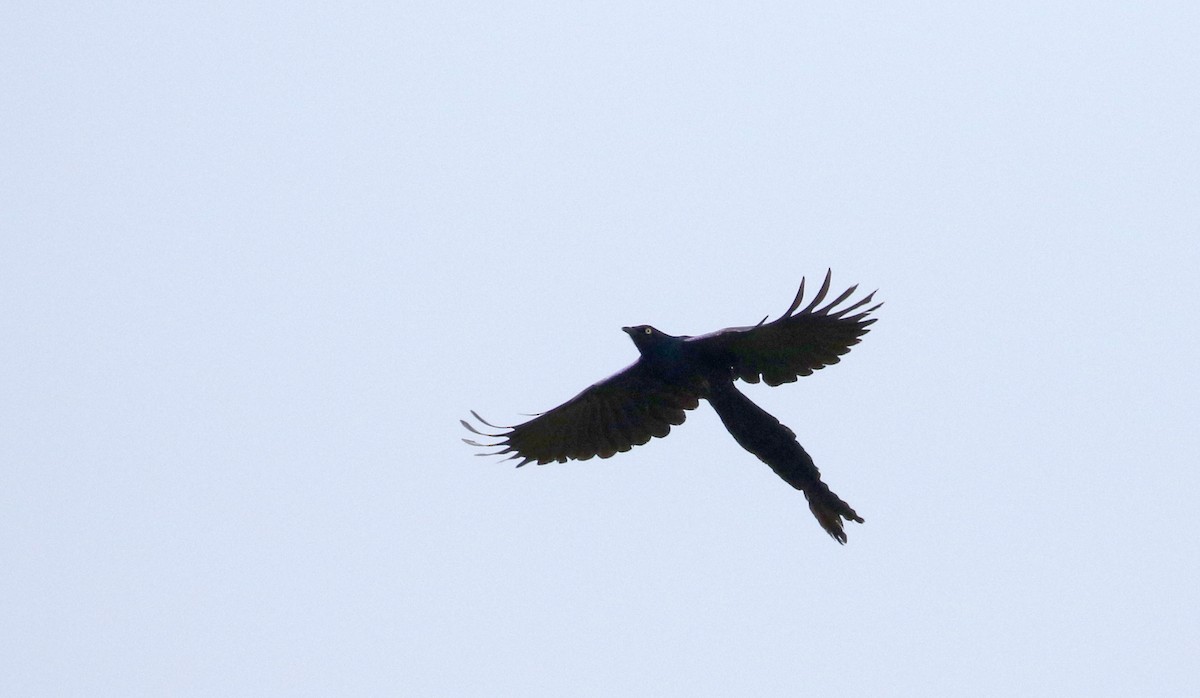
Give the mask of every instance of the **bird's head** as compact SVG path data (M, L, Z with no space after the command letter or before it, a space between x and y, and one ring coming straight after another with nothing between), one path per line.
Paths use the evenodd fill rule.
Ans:
M622 330L629 335L641 354L645 355L661 349L679 338L665 333L649 325L640 325L631 327L623 327Z

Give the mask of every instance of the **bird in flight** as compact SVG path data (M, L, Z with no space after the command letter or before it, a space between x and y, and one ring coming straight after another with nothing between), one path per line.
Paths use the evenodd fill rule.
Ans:
M621 328L629 335L640 353L638 360L621 371L593 385L565 403L514 427L494 426L472 410L471 414L493 434L460 419L466 429L493 442L462 439L472 446L501 449L480 455L513 454L507 459L519 459L518 467L534 461L539 464L609 457L668 434L672 426L685 422L685 411L697 408L701 398L707 401L736 441L774 470L784 481L804 493L814 516L828 534L843 545L847 539L842 520L860 522L864 520L820 479L820 472L791 429L751 401L735 387L736 379L773 386L793 382L841 359L877 319L868 316L883 303L859 310L871 303L874 293L839 309L858 287L854 285L823 307L832 279L829 271L814 298L801 310L805 291L803 278L795 299L779 319L751 326L730 328L699 336L672 336L646 324Z

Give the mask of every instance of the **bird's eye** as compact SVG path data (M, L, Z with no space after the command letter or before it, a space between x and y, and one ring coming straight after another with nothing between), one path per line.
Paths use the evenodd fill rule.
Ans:
M653 330L649 327L644 328L644 333L648 335L652 334Z

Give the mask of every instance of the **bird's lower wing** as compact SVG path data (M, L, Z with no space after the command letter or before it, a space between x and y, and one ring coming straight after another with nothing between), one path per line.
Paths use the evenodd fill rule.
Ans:
M571 459L584 460L597 456L605 458L648 442L651 438L666 436L672 426L682 424L686 417L685 412L698 406L698 396L693 391L666 383L650 374L639 361L620 372L588 388L567 402L517 426L503 427L490 424L472 410L474 417L483 425L497 431L490 433L462 419L463 427L494 442L463 439L471 445L499 449L482 455L510 454L509 459L519 459L518 466L533 462L540 464Z

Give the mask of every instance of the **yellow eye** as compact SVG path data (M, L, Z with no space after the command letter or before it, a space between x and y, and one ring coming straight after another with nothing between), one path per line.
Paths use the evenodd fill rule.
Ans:
M652 334L653 330L649 327L644 328L644 333L648 335Z

